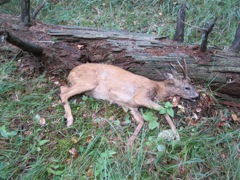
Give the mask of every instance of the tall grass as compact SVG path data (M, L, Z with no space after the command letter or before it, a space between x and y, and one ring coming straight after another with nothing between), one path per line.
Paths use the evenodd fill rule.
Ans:
M133 31L138 32L142 32L154 34L161 36L167 36L171 39L174 34L176 23L176 17L182 1L174 1L170 0L162 1L153 0L143 1L139 0L135 1L101 0L74 0L70 1L48 1L44 9L40 12L39 19L48 23L70 25L84 26L109 29ZM201 29L204 28L207 23L211 23L217 16L219 18L209 39L209 45L229 46L233 40L240 16L240 7L239 2L235 0L217 1L206 0L202 1L198 0L193 0L191 1L186 1L187 7L186 16L185 43L196 43L200 42L202 33ZM4 12L11 12L17 14L20 12L19 1L13 0L11 2L0 7ZM32 8L34 8L43 1L36 0L32 2Z

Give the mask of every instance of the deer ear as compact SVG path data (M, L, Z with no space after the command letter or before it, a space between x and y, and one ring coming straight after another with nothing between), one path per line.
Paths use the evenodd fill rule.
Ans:
M168 82L173 83L174 83L174 76L170 73L164 73L164 75Z
M168 79L174 79L173 75L170 73L164 73L165 78Z

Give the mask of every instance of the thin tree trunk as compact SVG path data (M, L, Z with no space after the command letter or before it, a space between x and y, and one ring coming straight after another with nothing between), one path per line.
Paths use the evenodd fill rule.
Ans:
M234 40L230 48L231 53L232 52L239 53L240 51L240 24L239 22L238 27L236 31Z
M184 41L184 36L185 20L185 15L186 7L186 3L182 3L181 6L181 7L178 14L176 29L175 34L173 39L178 42L183 43Z
M30 0L22 0L21 3L21 21L24 25L25 26L30 26L31 24L30 8Z

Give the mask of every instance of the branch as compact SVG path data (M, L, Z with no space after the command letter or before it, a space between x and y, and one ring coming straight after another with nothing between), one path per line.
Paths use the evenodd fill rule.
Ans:
M212 30L216 22L217 18L215 18L215 20L209 25L208 26L207 28L206 26L205 32L202 36L202 39L201 48L200 48L202 52L206 52L207 48L208 38L208 36Z
M2 5L6 3L9 3L11 1L9 0L0 0L0 5Z
M46 0L44 0L34 11L32 15L32 20L35 20L36 18L36 17L40 11L45 5L46 4Z
M24 41L13 35L7 31L5 30L0 30L0 36L5 36L6 40L10 43L20 48L25 51L32 53L36 56L38 56L38 57L43 55L43 49L42 47L35 44Z
M182 42L180 43L184 42L184 35L185 19L186 3L182 3L181 6L181 7L178 14L177 22L176 31L173 39L178 42Z
M233 52L237 53L240 52L240 24L239 22L238 27L236 31L235 37L230 48L230 51Z

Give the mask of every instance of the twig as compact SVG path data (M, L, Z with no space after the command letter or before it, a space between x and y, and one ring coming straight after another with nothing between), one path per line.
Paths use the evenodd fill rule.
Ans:
M35 20L36 18L36 17L40 11L45 5L46 4L46 0L44 0L34 11L32 15L32 20Z

